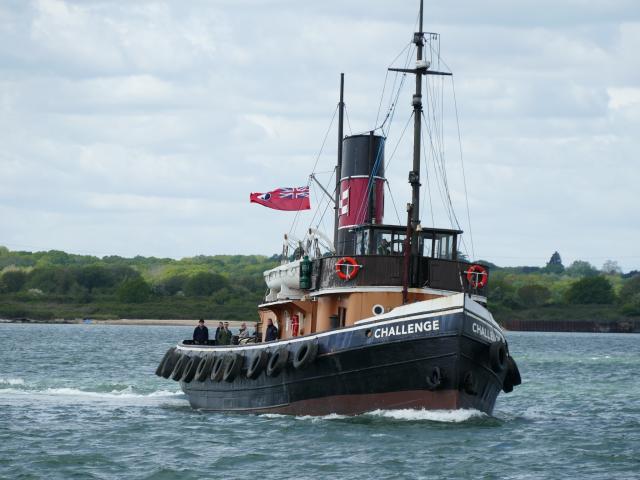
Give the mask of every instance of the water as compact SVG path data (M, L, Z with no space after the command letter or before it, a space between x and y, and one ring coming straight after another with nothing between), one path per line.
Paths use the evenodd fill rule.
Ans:
M193 412L175 382L159 379L152 373L165 350L177 339L190 336L192 328L166 327L74 325L0 325L0 478L188 479L193 478L390 478L640 478L640 335L519 333L508 334L511 350L518 362L525 383L508 395L501 393L492 418L475 411L379 411L355 417L330 416L318 418L271 415L236 415Z

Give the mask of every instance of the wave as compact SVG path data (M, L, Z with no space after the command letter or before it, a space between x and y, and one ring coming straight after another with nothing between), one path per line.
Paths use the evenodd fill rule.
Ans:
M461 423L473 419L486 417L486 414L478 410L472 409L446 410L426 410L400 409L398 410L377 410L370 412L366 415L388 418L396 420L415 421L426 421L448 423Z
M1 378L0 376L0 384L9 385L24 385L25 381L21 378Z
M69 403L98 402L115 403L120 405L125 404L159 404L172 403L176 401L184 402L184 395L182 391L160 390L148 392L135 391L133 387L129 386L123 389L114 389L110 391L99 391L69 387L41 387L27 386L23 381L15 383L4 382L10 388L0 388L0 395L14 396L21 399L31 398L46 401L68 401Z
M159 390L145 394L139 393L134 393L132 387L128 387L124 390L113 390L110 392L99 392L83 390L74 388L63 387L61 388L48 388L40 392L51 395L76 396L81 396L93 398L104 398L108 399L113 398L117 399L134 398L174 397L183 396L183 392L179 391Z
M401 409L397 410L376 410L355 416L342 415L334 413L322 416L315 416L305 415L292 417L288 415L268 413L259 415L262 417L269 418L293 418L297 420L304 420L313 422L362 418L370 417L385 418L396 420L413 421L426 421L448 423L461 423L474 419L487 417L486 413L473 409L447 410L428 410Z

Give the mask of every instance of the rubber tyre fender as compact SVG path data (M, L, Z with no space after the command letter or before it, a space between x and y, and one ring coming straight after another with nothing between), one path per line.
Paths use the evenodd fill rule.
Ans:
M173 380L178 381L182 378L183 373L187 363L188 363L189 359L188 355L182 353L174 368L171 377Z
M188 383L192 381L195 376L197 369L201 359L198 355L192 355L189 359L184 369L181 381Z
M224 370L223 379L228 382L232 382L238 375L241 371L243 364L244 358L241 353L233 353L228 355L228 359Z
M477 385L475 377L471 371L467 371L463 376L461 384L461 387L463 391L470 395L477 395Z
M507 366L507 352L505 346L502 342L494 342L490 344L489 350L489 354L491 367L494 372L499 373L503 371Z
M426 377L426 382L428 390L432 391L436 389L442 385L443 376L439 367L436 365Z
M517 365L514 359L510 355L507 359L507 370L506 379L509 379L512 385L516 386L521 384L521 376Z
M217 382L221 381L224 374L225 368L225 362L226 356L222 355L215 356L215 360L212 367L212 368L210 377L212 381L217 381Z
M314 341L310 341L304 343L296 352L293 361L293 365L295 369L301 369L314 362L317 356L318 350L318 343Z
M505 393L509 393L513 391L513 385L508 377L503 381L502 389Z
M284 347L280 347L276 352L272 354L267 365L267 369L266 372L268 376L273 377L277 376L284 368L286 366L289 355L289 351Z
M162 377L166 379L170 378L174 368L181 355L178 349L174 347L174 351L172 353L167 359L163 365Z
M247 378L252 379L256 379L260 375L267 365L269 358L269 354L267 350L261 350L251 358L248 369L246 373Z
M215 358L213 355L207 355L202 357L198 366L195 376L197 381L202 382L206 381L210 374Z
M157 367L155 373L158 377L163 375L164 365L167 360L172 356L174 351L175 351L176 347L171 347L171 348L167 350Z

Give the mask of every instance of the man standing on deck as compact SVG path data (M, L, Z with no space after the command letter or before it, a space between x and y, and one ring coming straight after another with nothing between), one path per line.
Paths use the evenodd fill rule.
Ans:
M217 344L222 345L229 345L231 344L232 334L230 330L229 329L229 322L225 322L220 330L216 339L217 340Z
M272 319L270 318L269 317L266 331L265 340L266 342L278 340L278 330L273 323Z
M220 333L224 328L223 322L219 322L219 324L215 331L214 339L216 344L219 344Z
M204 323L204 319L200 318L198 325L194 330L193 334L193 338L194 344L207 344L209 339L208 330Z

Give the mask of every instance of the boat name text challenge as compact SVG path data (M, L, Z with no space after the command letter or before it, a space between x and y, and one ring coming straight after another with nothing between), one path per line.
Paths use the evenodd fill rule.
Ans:
M409 324L405 324L387 327L376 328L373 334L375 338L381 338L389 336L409 334L425 332L436 331L440 329L439 320L427 320L425 321L417 322Z

